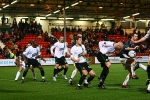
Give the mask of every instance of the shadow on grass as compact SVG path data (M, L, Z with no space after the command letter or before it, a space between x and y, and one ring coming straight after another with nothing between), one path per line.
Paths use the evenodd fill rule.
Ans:
M138 91L144 94L147 94L146 89L147 88L138 88Z
M23 90L8 90L0 89L0 93L33 93L33 92L33 91L29 91ZM35 92L39 92L37 91L35 91L34 92Z

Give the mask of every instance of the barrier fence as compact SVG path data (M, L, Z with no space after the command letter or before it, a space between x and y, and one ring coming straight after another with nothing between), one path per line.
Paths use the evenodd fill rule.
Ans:
M15 59L0 59L0 66L16 66L14 62L15 62ZM41 62L42 65L55 65L55 58L45 58L46 62L46 63L42 61ZM113 63L120 63L120 58L118 57L109 57L110 62ZM98 64L99 63L96 57L90 57L89 56L88 61L92 63L90 64ZM148 56L142 56L142 58L138 61L141 62L148 62ZM66 58L66 60L68 63L69 64L73 64L72 60L70 58Z

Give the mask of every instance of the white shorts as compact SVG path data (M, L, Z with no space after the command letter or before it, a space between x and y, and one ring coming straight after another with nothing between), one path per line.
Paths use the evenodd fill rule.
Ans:
M24 70L25 68L25 64L23 60L20 65Z
M122 63L123 67L127 68L126 67L130 67L131 63L132 60L128 60L129 58L120 58L120 61ZM135 58L133 58L135 60ZM127 60L128 60L128 61Z

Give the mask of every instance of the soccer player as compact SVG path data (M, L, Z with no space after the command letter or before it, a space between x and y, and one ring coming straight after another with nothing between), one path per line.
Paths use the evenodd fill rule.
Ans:
M82 76L81 76L79 81L76 87L76 89L82 89L81 86L81 85L85 79L88 74L90 75L87 80L88 83L84 83L85 88L86 87L89 87L89 83L94 79L95 75L95 72L91 69L93 68L90 68L86 61L86 58L84 57L86 54L85 47L82 43L82 37L77 36L75 40L76 40L76 45L74 45L71 49L71 59L75 64L76 68L80 71L81 74L82 72Z
M148 89L149 86L150 88L150 52L148 56L148 61L147 72L148 78L146 82L146 85L148 85L147 90L147 93L150 93L150 89ZM138 43L142 42L146 40L150 37L150 28L147 32L147 34L143 37L137 41L133 41L133 43Z
M69 80L68 83L72 85L73 84L72 81L78 71L78 70L75 65L76 64L73 64L75 68L73 71ZM71 49L75 44L76 46L76 41L77 40L73 41L70 47ZM81 35L80 33L76 35L79 37L81 37L82 40L82 33ZM87 84L87 79L85 77L85 81ZM80 73L81 75L83 74L81 73ZM83 42L82 41L82 43L83 43ZM84 48L83 47L83 49L84 49Z
M17 81L20 75L21 72L23 72L21 71L25 69L25 65L24 61L23 61L21 56L18 56L16 59L15 64L16 62L16 64L19 68L19 69L16 75L15 80L16 81ZM32 72L33 78L33 80L36 80L36 78L34 70L32 66L30 68Z
M24 60L22 56L22 54L19 54L16 59L15 62L15 63L19 68L19 69L16 75L15 80L16 81L17 81L19 77L21 72L22 72L23 69L25 69L25 65ZM30 66L31 71L32 71L33 79L35 82L36 78L36 75L32 66ZM30 44L28 43L26 47L27 48L32 44Z
M64 72L63 76L64 76L65 79L67 79L66 74L68 70L68 65L65 58L64 54L66 47L67 49L67 44L68 43L64 42L64 37L62 36L60 36L59 41L54 44L51 48L51 55L55 57L55 64L56 62L54 69L53 76L53 80L56 81L56 76L58 68L60 65L65 65ZM55 48L55 54L53 51Z
M36 58L39 57L41 57L43 59L40 54L42 54L38 51L37 46L37 41L34 40L32 43L32 46L28 47L23 53L24 63L25 61L26 67L26 68L23 74L23 76L21 82L22 83L24 83L24 79L27 73L29 68L31 65L35 68L35 67L39 68L40 71L42 76L42 82L45 82L45 73L43 68L39 62L38 62Z
M139 63L137 63L135 58L132 58L128 56L129 51L131 50L136 51L139 47L140 46L135 46L133 42L134 41L138 40L138 34L137 33L133 33L131 39L127 40L124 45L124 46L120 53L120 60L123 65L125 69L129 71L129 73L125 79L122 85L122 88L127 88L127 83L129 82L130 78L134 79L138 79L138 78L135 73L135 69L137 69L137 67L141 67L142 69L146 70L146 68L143 64Z
M98 87L103 88L101 89L105 89L104 82L108 74L109 70L110 66L111 68L111 63L108 58L108 56L111 56L115 51L116 50L118 49L119 50L123 48L123 43L121 42L116 42L118 43L107 41L100 41L99 44L99 49L100 49L97 55L96 56L98 60L101 64L101 66L103 69L100 75L100 81L98 85Z
M65 65L59 65L59 66L57 70L57 74L54 76L57 77L57 75L61 75L58 73L61 72L63 69L64 71ZM66 47L63 54L65 58L66 54L68 56L70 56L70 54L68 48ZM68 43L65 44L68 46ZM63 73L62 76L64 76Z

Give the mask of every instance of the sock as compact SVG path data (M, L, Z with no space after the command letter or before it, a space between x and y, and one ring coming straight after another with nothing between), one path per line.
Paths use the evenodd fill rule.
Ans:
M85 84L89 84L87 80L87 76L84 81Z
M85 79L86 77L86 75L82 75L80 79L78 84L81 85Z
M104 77L107 72L109 68L106 66L104 67L103 68L103 69L101 73L100 78Z
M16 79L17 81L20 75L20 72L18 71L16 75L15 81Z
M66 75L66 74L68 70L68 68L64 68L64 74L62 75Z
M44 75L43 77L42 75L42 79L45 79Z
M149 92L150 90L150 84L149 82L147 89Z
M89 83L95 78L93 76L89 76L87 80L88 84Z
M128 81L129 83L130 78L130 74L128 74L125 79L123 83L123 85L127 85Z
M78 71L74 70L73 71L71 75L71 78L72 80L75 76L77 72Z
M57 73L57 69L54 68L54 70L53 74L54 74L53 76L54 78Z
M28 70L25 70L23 73L22 79L24 80L24 79L27 74Z
M32 71L33 79L36 79L36 74L37 73L33 72Z
M104 74L103 80L105 81L106 78L109 72L109 68L107 72L107 73Z
M146 71L147 69L148 68L144 65L140 63L139 66L141 68Z
M41 75L43 78L45 75L45 73L43 69L41 71L40 69Z
M136 64L131 64L131 68L132 78L135 74L135 71L134 71Z
M150 79L150 65L148 65L147 68L148 79Z
M57 70L57 74L63 70L65 68L61 67L63 68L58 68Z

